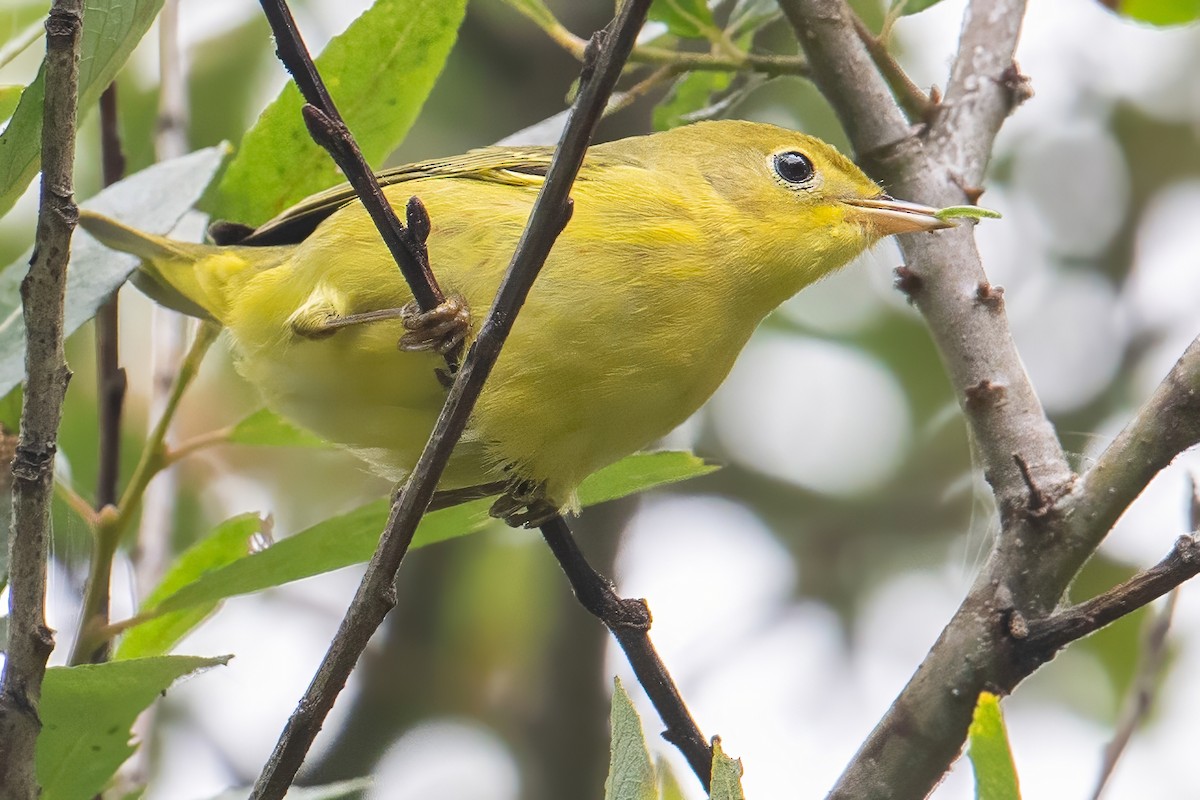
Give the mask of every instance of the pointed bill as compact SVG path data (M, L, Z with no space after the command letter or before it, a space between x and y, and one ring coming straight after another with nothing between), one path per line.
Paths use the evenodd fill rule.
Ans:
M841 201L851 207L850 216L859 222L873 228L881 237L896 234L936 230L954 227L954 223L937 216L939 210L928 206L897 200L887 195L880 195L873 198L854 198Z

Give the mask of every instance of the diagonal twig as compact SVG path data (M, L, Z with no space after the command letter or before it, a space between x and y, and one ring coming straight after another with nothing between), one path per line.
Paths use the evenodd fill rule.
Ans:
M410 200L408 228L401 223L339 113L305 46L285 0L259 0L277 41L277 54L294 79L307 104L303 110L305 122L314 139L329 152L364 203L421 309L427 311L439 306L445 299L432 272L423 239L413 233L415 217L425 212L422 206L418 212Z
M649 639L651 616L645 600L618 597L611 581L593 569L586 561L563 518L559 515L540 528L543 536L570 582L581 605L605 624L623 650L637 678L666 726L662 737L682 751L694 773L707 791L711 780L712 750L687 708L679 691Z
M316 675L290 718L268 762L253 789L252 799L279 798L285 793L323 721L369 639L394 603L394 579L420 518L433 495L437 483L516 316L555 240L570 216L569 193L591 137L647 13L650 0L629 0L603 34L594 38L580 78L580 88L551 165L494 302L459 371L427 445L394 504L383 535L353 601Z

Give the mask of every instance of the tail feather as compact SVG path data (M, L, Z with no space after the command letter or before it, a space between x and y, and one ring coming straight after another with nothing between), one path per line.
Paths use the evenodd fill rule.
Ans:
M134 285L158 303L191 316L223 322L225 314L226 287L231 277L254 267L249 261L238 256L232 248L182 242L139 231L110 218L81 209L80 226L109 248L134 255L142 259L141 267L130 277Z

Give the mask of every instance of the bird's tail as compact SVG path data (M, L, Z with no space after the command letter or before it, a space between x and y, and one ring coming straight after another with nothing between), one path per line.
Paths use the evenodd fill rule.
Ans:
M227 315L227 301L238 277L259 268L247 254L254 251L249 248L226 247L182 242L139 231L110 218L85 210L80 210L80 226L109 248L134 255L142 259L140 267L131 277L131 281L143 292L160 304L194 317L224 322ZM272 248L254 248L266 252Z

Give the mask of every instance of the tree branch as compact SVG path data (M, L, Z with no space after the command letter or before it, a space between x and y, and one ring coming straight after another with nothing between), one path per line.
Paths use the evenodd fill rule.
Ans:
M394 603L394 580L417 524L436 489L436 485L515 318L555 239L570 217L569 192L592 135L648 11L649 0L628 0L605 32L595 37L581 74L580 89L547 175L493 304L458 373L432 435L393 507L376 553L369 564L358 591L318 671L287 724L251 795L256 800L282 797L294 777L319 728L371 636Z
M1081 639L1165 595L1200 572L1200 537L1194 534L1179 537L1170 553L1159 563L1111 589L1084 602L1039 619L1028 620L1018 625L1017 637L1022 655L1042 662L1050 660L1058 651L1073 641Z
M678 689L650 641L651 616L645 600L618 597L612 582L588 565L563 517L557 517L541 527L542 535L568 578L581 605L605 624L619 643L636 675L666 727L662 737L681 751L707 792L710 788L713 750L688 710Z
M304 44L285 0L259 0L275 36L278 56L293 77L308 105L303 109L307 126L315 141L327 150L341 169L368 211L411 290L420 309L427 311L439 306L445 299L430 268L424 240L412 233L413 217L424 210L417 211L412 204L421 205L415 198L410 199L408 228L401 223L390 203L386 199L374 173L366 161L335 106Z
M66 273L71 239L78 215L72 182L77 112L79 46L83 12L82 0L55 0L46 21L45 93L42 130L42 184L34 254L29 271L21 285L26 337L26 382L21 419L20 439L13 463L13 525L10 538L10 609L8 647L0 687L0 795L9 800L34 800L40 794L35 771L35 745L41 725L38 713L42 681L55 638L45 622L45 590L54 462L63 401L70 376L63 352L63 325Z

